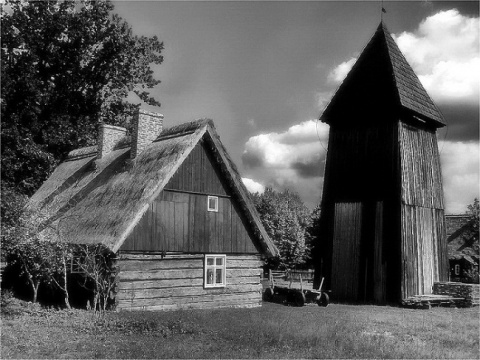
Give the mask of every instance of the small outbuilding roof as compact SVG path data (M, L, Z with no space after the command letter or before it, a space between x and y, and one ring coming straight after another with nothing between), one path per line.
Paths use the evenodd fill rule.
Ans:
M394 107L401 111L406 111L437 127L442 127L446 125L445 121L441 113L426 91L415 73L393 39L382 20L376 31L347 76L323 112L321 120L328 123L335 122L337 118L344 116L346 108L350 107L357 111L365 107L385 108Z
M51 240L78 244L101 243L116 252L147 210L150 204L160 193L195 146L200 141L207 142L213 150L215 159L218 163L252 229L258 243L266 256L276 255L278 251L266 232L256 211L248 191L245 187L236 167L223 146L211 120L203 119L166 129L133 160L130 160L130 143L119 144L112 152L97 160L97 145L72 151L66 160L57 167L49 178L32 197L27 206L39 221L41 237Z

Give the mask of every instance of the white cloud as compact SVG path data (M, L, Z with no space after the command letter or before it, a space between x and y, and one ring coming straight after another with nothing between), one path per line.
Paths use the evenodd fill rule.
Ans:
M394 37L399 47L417 74L420 80L435 101L444 103L459 102L478 103L480 75L479 32L479 18L470 18L461 14L455 9L440 12L427 18L422 22L414 33L404 32Z
M249 176L259 180L264 184L279 190L287 188L297 191L307 206L314 207L320 199L325 156L329 129L328 125L314 120L309 120L292 126L284 132L278 133L274 132L262 134L251 137L246 143L242 158L243 163L248 170Z
M333 95L333 92L329 91L324 91L322 92L317 92L315 96L317 104L317 108L319 111L323 111L331 99Z
M330 82L339 83L343 81L355 63L357 59L356 57L352 57L347 61L343 62L335 67L328 75L327 77Z
M242 178L242 180L248 191L252 193L263 193L265 189L265 186L260 183L253 180L254 179L246 178Z
M290 127L287 131L280 133L275 132L257 135L252 137L246 142L243 157L244 162L248 166L262 166L267 168L286 169L291 169L295 163L309 164L314 160L319 160L322 149L321 140L324 144L328 139L328 125L313 120L309 120Z
M443 180L446 214L457 214L466 212L466 205L472 203L474 198L479 196L479 163L480 159L478 142L456 142L447 141L443 142L439 142L440 156L443 176Z

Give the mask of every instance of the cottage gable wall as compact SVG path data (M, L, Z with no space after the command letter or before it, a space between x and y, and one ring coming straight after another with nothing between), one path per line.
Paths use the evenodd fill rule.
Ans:
M122 251L137 251L203 253L221 253L230 254L235 253L256 254L260 252L254 245L254 238L250 232L248 223L244 218L231 189L215 161L212 153L204 142L199 142L179 168L160 194L154 201L120 249ZM207 211L207 200L208 196L218 196L218 211Z

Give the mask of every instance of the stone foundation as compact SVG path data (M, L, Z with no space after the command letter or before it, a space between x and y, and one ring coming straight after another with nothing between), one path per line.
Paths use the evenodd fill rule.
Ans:
M438 295L446 295L461 298L465 298L466 304L470 306L479 305L480 293L480 284L472 284L453 282L435 282L433 288L433 294Z

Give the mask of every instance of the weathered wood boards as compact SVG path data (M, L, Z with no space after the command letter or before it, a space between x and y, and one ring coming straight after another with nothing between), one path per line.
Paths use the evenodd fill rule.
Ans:
M241 253L256 254L260 251L255 246L254 237L251 232L251 226L242 214L240 207L213 160L212 155L203 143L198 143L163 190L150 206L138 224L122 246L120 250L131 251L178 251L188 253ZM218 211L207 211L207 201L208 195L218 196Z
M360 268L360 245L361 233L362 207L361 203L337 203L335 206L334 245L332 257L332 289L335 289L335 296L340 299L349 300L356 300L358 296L358 284Z
M337 300L367 302L399 302L406 297L430 292L434 281L445 279L447 268L443 213L443 195L436 129L445 125L444 119L428 95L382 21L374 35L320 117L330 127L322 202L320 258L317 267L316 283L325 275L327 288L331 285L333 298Z
M119 261L120 273L120 278L117 308L133 310L137 309L160 310L230 307L251 307L260 305L262 287L260 283L261 267L263 263L258 255L233 255L227 256L226 265L226 286L222 288L204 288L204 265L203 256L181 256L160 258L156 255L150 258L146 254L138 256L130 254L122 254Z
M402 297L406 298L414 295L431 294L434 282L448 280L448 263L443 202L443 191L437 141L434 130L417 128L400 121L399 126L401 197L402 197L401 212L402 285Z
M352 129L349 135L333 128L330 137L334 146L329 152L323 203L325 211L331 211L331 215L323 218L324 229L332 228L331 234L324 230L325 237L331 244L323 249L332 256L324 261L332 267L328 283L335 299L346 301L373 301L377 303L404 299L417 294L431 294L434 282L448 279L448 263L444 221L443 194L440 166L435 132L427 129L418 129L400 120L392 128L383 125L375 129ZM351 185L347 184L346 179L354 179ZM363 172L355 178L354 171ZM377 167L372 167L373 158ZM387 153L390 160L383 158ZM392 291L392 283L397 289Z

